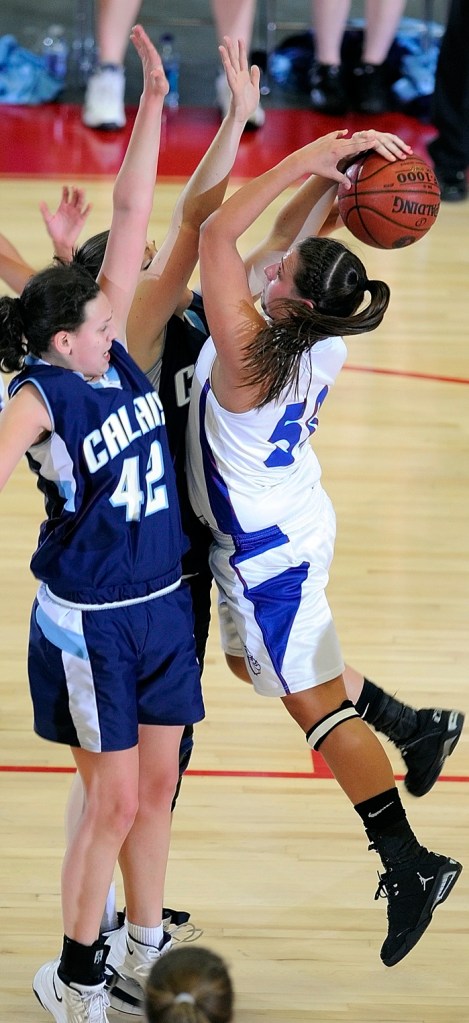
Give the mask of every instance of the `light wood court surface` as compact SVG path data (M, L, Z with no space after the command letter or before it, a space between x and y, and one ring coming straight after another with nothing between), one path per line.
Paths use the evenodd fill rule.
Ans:
M219 652L215 612L204 677L207 718L197 729L196 747L175 815L165 904L190 911L203 941L227 958L238 994L236 1023L469 1023L469 897L469 731L447 763L444 779L420 802L402 793L410 819L421 841L460 860L467 866L450 900L438 910L429 932L403 963L388 971L380 962L379 950L386 931L386 901L374 901L379 860L368 848L359 819L336 784L312 758L299 731L276 701L263 700L229 675ZM323 481L336 506L338 537L329 593L346 659L384 687L417 706L453 706L468 712L469 649L468 644L469 570L468 481L469 468L468 249L469 204L443 207L436 225L426 238L407 250L386 253L351 242L366 261L369 277L384 277L392 286L392 303L384 324L374 335L350 341L348 366L325 404L315 444L323 466ZM31 992L31 979L39 964L57 954L61 939L59 876L63 845L63 811L70 782L68 750L45 743L32 734L25 659L30 604L35 588L28 566L43 508L27 468L21 465L2 495L1 669L1 977L0 1020L10 1023L39 1023L47 1018ZM60 182L2 179L0 228L38 269L50 258L37 207L40 198L56 203ZM85 183L93 205L87 235L109 225L111 182L91 179ZM158 183L151 237L161 241L179 186ZM398 753L387 745L397 776L403 769Z

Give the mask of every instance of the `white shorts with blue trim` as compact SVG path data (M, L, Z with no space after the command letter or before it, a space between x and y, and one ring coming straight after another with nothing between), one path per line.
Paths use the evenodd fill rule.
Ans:
M335 514L330 500L319 483L312 490L310 512L307 522L297 523L288 528L266 530L242 549L219 538L211 549L210 564L218 589L221 646L226 654L244 657L254 687L260 695L280 697L316 686L339 676L345 668L332 615L325 593L335 541Z

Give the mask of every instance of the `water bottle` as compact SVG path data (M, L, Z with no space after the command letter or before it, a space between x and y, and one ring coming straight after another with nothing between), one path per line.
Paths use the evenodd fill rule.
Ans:
M169 90L164 100L165 106L171 109L177 109L179 105L179 87L180 65L180 58L175 46L175 41L173 35L169 33L165 33L160 38L158 47L166 77L169 85Z
M42 54L46 70L50 76L60 83L64 85L67 75L68 47L65 37L65 30L63 26L56 24L52 24L48 29L42 41Z

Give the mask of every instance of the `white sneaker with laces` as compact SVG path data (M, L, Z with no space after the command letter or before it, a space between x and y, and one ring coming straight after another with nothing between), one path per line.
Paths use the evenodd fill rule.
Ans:
M107 975L110 971L114 976L109 983L109 997L111 1006L125 1012L136 1015L142 1015L144 1011L143 1002L145 984L154 962L170 950L172 943L171 935L165 932L160 947L145 945L130 936L125 924L109 934L106 938L106 945L110 946L106 962Z
M230 107L231 97L231 92L224 73L217 75L215 83L216 102L223 119L226 115ZM248 120L246 124L245 130L256 130L264 125L266 116L264 110L259 103L257 107Z
M125 126L126 120L124 104L125 82L124 70L120 67L111 68L98 68L88 79L82 114L82 121L85 126L104 131L120 130Z
M57 971L59 960L57 959L43 965L37 972L33 981L33 990L43 1008L50 1012L58 1023L108 1023L106 1011L109 1005L109 1000L104 983L90 987L76 984L67 985L59 977Z

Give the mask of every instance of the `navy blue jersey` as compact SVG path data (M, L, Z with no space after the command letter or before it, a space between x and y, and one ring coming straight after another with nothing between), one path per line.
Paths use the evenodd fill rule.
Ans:
M164 408L169 445L175 464L182 456L184 461L185 437L192 381L196 360L209 334L201 295L194 292L192 300L183 317L173 315L167 323L162 357L159 393Z
M112 342L110 368L102 379L90 384L79 374L32 358L8 388L11 396L26 382L36 386L46 404L54 428L45 440L27 451L28 464L38 478L38 486L44 495L47 519L41 526L38 545L30 563L33 574L47 585L53 595L73 603L99 605L144 598L177 585L181 572L183 542L174 472L169 451L162 404L148 380L119 342Z
M185 440L191 388L195 365L199 354L209 334L202 298L198 293L193 293L192 301L183 317L173 315L167 323L162 359L159 393L165 412L169 444L176 472L178 494L183 528L191 546L183 560L184 575L208 570L208 552L212 539L210 531L194 515L188 497L185 464Z

